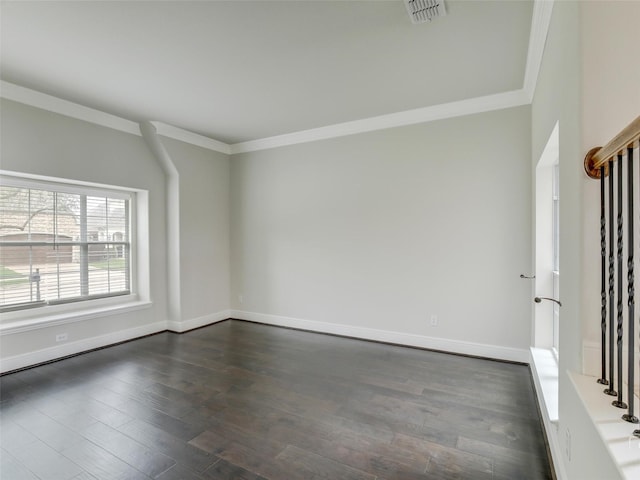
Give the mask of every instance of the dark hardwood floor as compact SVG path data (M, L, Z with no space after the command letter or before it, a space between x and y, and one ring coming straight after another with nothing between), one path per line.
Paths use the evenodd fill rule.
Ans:
M551 474L528 368L523 366L234 321L228 321L183 334L164 333L0 377L1 480L38 479L184 479L373 480L452 479L550 479Z

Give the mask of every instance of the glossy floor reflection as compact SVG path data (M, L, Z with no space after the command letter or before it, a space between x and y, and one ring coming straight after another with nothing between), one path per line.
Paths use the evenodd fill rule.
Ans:
M183 334L164 333L1 377L1 479L10 479L246 479L379 479L552 479L528 367L524 366L279 328L238 321L228 321Z

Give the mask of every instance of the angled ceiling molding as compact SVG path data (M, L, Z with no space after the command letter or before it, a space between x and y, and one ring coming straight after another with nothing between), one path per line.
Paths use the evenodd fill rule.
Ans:
M529 102L532 102L540 69L553 9L555 0L535 0L533 7L532 20L523 88L529 98Z
M524 105L531 103L523 90L512 91L405 111L337 124L261 139L238 143L231 145L231 153L236 154L310 142L361 133L428 122Z
M139 129L143 138L149 149L163 169L166 174L166 215L167 227L165 231L168 252L167 269L168 286L167 295L169 314L169 321L181 321L180 268L180 186L179 173L170 155L159 138L159 134L155 125L148 121L139 123Z
M160 122L155 121L150 122L156 129L157 134L197 146L222 153L227 154L231 154L231 146L223 142L176 127Z
M0 97L45 110L55 113L124 132L140 136L141 134L137 123L114 115L84 106L46 94L17 85L4 81L0 81Z

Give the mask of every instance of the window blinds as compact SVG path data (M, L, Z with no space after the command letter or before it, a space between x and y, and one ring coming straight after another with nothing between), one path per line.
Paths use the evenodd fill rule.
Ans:
M0 186L0 310L9 310L130 293L130 214L131 194L75 190L70 186L66 191L57 184L49 189L39 183L36 187L4 184Z

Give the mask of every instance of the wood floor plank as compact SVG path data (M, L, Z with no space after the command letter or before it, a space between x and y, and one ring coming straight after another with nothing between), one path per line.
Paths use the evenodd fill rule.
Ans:
M97 477L94 476L85 471L83 471L83 472L72 478L74 479L71 480L98 480Z
M185 440L189 440L202 431L202 428L196 425L186 423L179 418L175 417L168 413L154 408L154 405L148 402L143 402L121 393L112 390L108 388L95 387L87 392L94 399L118 410L133 418L140 419L157 427L176 437Z
M3 376L0 376L0 391L2 394L0 397L0 404L12 401L19 401L28 398L32 395L34 390L32 386L22 380L16 375L7 375Z
M290 445L276 457L277 461L285 465L290 469L302 473L305 478L314 479L327 479L358 480L375 480L376 476L356 469L314 453Z
M414 452L424 452L428 457L428 462L425 471L430 478L444 479L455 478L474 480L491 480L493 476L493 466L491 458L468 452L404 434L398 434L392 444Z
M174 460L178 463L196 472L202 472L219 459L193 446L155 426L139 420L134 420L118 428L120 431L138 442L159 453L161 453Z
M388 479L400 473L423 473L427 463L426 457L392 445L383 440L363 434L356 430L334 428L331 435L319 436L314 435L302 426L304 422L300 424L294 423L290 425L277 425L269 429L269 435L279 439L303 450L311 451L326 458L355 469L377 476L383 476ZM312 434L306 436L306 431Z
M209 467L203 474L204 479L209 480L266 480L266 478L251 472L239 466L233 464L223 459Z
M14 449L27 450L30 444L37 442L38 438L34 434L17 423L15 418L8 418L4 415L0 424L1 431L0 438L0 447L7 447L7 449Z
M1 473L9 478L82 480L113 479L205 480L210 479L283 480L399 480L436 479L546 480L552 477L530 374L527 366L311 333L231 320L179 335L167 332L0 377L0 444L6 454Z
M211 430L207 431L195 438L189 443L210 453L213 453L221 458L225 458L225 452L229 449L231 445L241 445L256 452L258 451L266 457L274 457L284 449L286 445L282 443L276 438L270 438L267 430L263 428L258 428L247 430L225 422L226 423L219 423Z
M177 463L176 461L163 454L154 451L130 438L126 435L100 422L96 422L82 430L83 435L89 440L135 468L141 472L151 477L155 477L164 472Z
M30 443L26 449L20 448L8 442L4 442L3 449L7 451L24 466L38 477L43 479L58 480L67 480L71 479L82 472L82 468L76 463L40 440Z
M37 476L12 455L4 449L0 449L0 479L23 480L39 480Z
M262 449L256 450L244 445L233 442L218 455L223 459L248 471L262 476L270 480L309 480L304 476L304 472L298 471L276 462L275 457L271 452L266 452Z
M204 478L200 475L184 466L179 464L175 464L175 465L155 478L158 480L204 480Z
M84 469L88 473L102 480L148 480L152 478L144 474L109 452L102 448L87 440L84 440L70 445L62 451L62 454Z
M29 408L37 410L67 427L75 430L96 422L101 422L115 428L134 419L119 410L96 400L85 393L93 387L88 385L87 388L76 388L55 393L29 403Z
M516 478L522 477L538 480L551 480L552 477L549 469L545 467L545 463L540 460L541 456L547 455L542 444L538 450L533 450L529 452L516 451L479 440L475 440L464 437L460 437L458 443L458 449L486 456L493 458L494 466L494 477L499 479Z
M63 425L33 407L27 415L23 415L15 419L18 424L31 434L58 452L60 452L70 443L80 441L84 438L72 429Z

